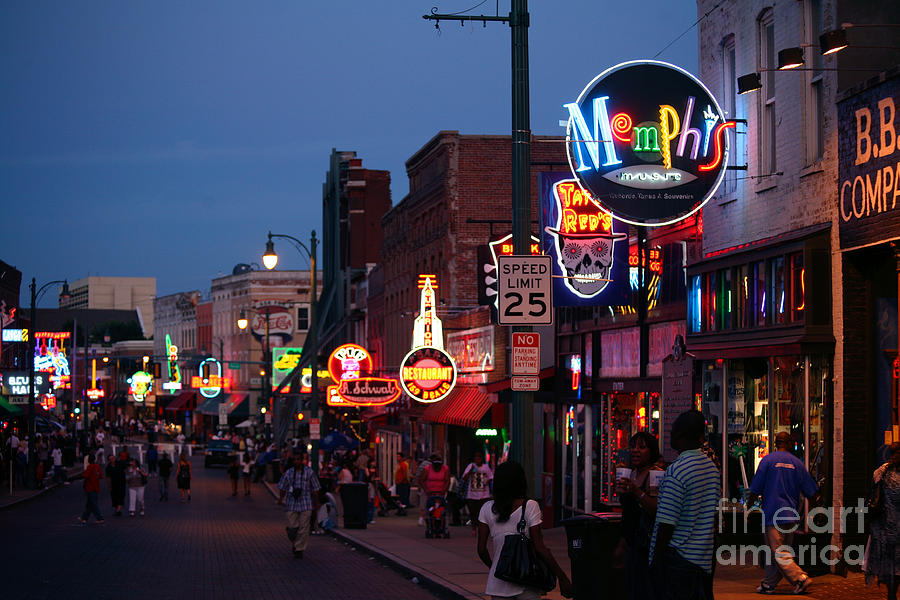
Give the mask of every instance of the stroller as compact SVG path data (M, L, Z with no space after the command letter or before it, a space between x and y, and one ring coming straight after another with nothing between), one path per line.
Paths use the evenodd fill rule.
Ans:
M426 512L425 523L426 527L425 538L450 538L450 533L447 524L447 506L445 498L441 496L429 496L426 502Z
M380 502L380 506L377 514L382 517L387 517L390 510L395 510L397 516L404 516L407 514L405 509L399 501L399 496L392 495L384 483L379 481L376 487L377 492Z

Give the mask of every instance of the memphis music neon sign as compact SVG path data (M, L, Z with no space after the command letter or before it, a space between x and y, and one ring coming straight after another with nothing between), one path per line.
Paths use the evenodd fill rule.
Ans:
M736 124L727 120L712 94L697 78L681 68L660 61L631 61L614 66L599 75L585 87L577 100L563 105L568 112L567 149L570 166L581 186L603 209L619 219L637 225L659 226L678 221L697 211L715 192L724 176L728 152L726 131Z

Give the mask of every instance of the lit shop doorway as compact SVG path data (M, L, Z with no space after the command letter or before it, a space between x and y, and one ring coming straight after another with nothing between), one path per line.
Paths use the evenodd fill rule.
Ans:
M707 420L709 445L722 472L722 497L731 500L746 498L749 486L762 458L774 450L774 436L781 432L788 432L792 439L791 452L803 461L818 484L828 496L831 477L830 456L832 449L830 442L832 400L831 357L820 355L788 355L746 359L709 361L703 367L702 410Z
M660 394L656 392L639 392L633 393L615 392L601 394L601 421L598 434L599 471L595 480L597 484L596 496L602 504L615 506L619 503L615 493L615 482L616 470L618 466L630 467L629 441L633 435L641 431L648 432L659 440L660 412Z

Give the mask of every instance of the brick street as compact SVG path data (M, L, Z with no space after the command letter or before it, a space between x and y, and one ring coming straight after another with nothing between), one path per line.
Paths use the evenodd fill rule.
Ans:
M146 495L146 517L112 517L106 480L101 484L100 505L106 524L79 525L77 519L85 504L80 481L0 512L0 527L4 541L0 548L0 597L6 599L71 598L111 599L128 598L280 598L330 600L364 600L394 598L407 600L434 599L434 595L385 566L328 535L312 536L304 560L294 560L286 537L284 513L261 484L254 484L251 497L230 497L230 488L224 469L202 469L202 457L194 457L193 501L180 504L177 490L171 490L169 503L157 502L157 479L151 476Z

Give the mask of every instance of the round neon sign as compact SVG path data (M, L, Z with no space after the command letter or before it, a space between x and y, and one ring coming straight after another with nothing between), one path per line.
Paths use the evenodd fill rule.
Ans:
M456 367L452 358L445 352L437 348L425 346L415 349L408 353L401 363L400 370L400 382L405 392L418 401L427 403L437 402L447 395L453 388L456 382Z
M644 60L622 63L604 71L586 86L576 101L564 105L569 113L567 132L567 152L570 166L581 187L599 207L621 220L637 225L658 226L676 222L698 211L716 191L724 176L727 164L727 129L734 127L735 122L726 122L724 113L710 91L694 76L680 67L657 61Z
M333 351L328 360L328 371L333 381L338 382L347 379L356 379L372 372L374 366L371 355L365 348L356 344L349 343L340 346Z

